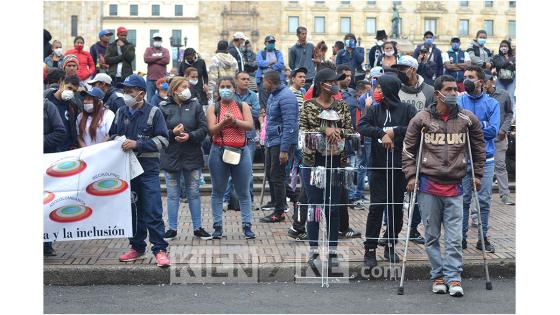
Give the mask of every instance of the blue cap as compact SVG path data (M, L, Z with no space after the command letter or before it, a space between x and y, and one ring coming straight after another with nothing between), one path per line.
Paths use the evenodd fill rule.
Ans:
M106 35L112 36L113 34L113 32L109 31L111 30L106 29L99 32L99 37Z
M116 88L130 87L134 87L144 91L147 89L145 80L140 76L136 74L131 74L131 75L127 77L124 81L124 82L118 84Z
M384 70L383 67L379 66L374 66L370 71L370 76L376 78L374 77L378 77L384 74Z
M104 98L105 94L102 90L96 87L94 87L91 89L92 90L80 92L83 96L88 95L98 99L101 100Z

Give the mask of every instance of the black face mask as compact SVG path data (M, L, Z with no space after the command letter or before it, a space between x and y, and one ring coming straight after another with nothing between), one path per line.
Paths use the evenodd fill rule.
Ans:
M469 94L474 94L476 87L475 82L467 78L465 78L463 84L464 82L464 87L466 92Z
M404 72L400 72L400 71L397 73L398 77L402 83L402 84L407 85L408 85L409 78L408 77L406 73Z

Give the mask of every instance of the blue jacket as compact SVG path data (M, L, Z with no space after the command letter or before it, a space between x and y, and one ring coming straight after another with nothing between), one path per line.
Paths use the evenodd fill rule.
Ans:
M460 49L456 51L454 51L451 47L446 53L448 54L449 58L450 64L454 64L465 63L465 58L466 52ZM449 75L455 78L456 82L463 82L464 80L464 71L452 71L445 69L445 74Z
M429 60L427 64L421 63L419 66L417 73L423 76L428 84L433 85L434 77L440 77L443 73L443 67L442 54L440 49L434 44L432 46L432 56L428 53ZM416 59L419 57L421 48L428 48L422 44L417 46L412 56Z
M258 121L260 110L260 105L258 97L256 93L250 90L246 90L248 91L242 96L237 92L235 94L235 101L238 103L245 102L249 105L253 119L253 122ZM247 139L254 140L257 134L255 128L250 131L246 132Z
M351 115L352 123L355 128L356 124L356 116L357 104L357 100L355 96L355 90L351 88L348 88L344 90L341 89L342 96L344 101L348 106Z
M111 139L113 139L117 136L124 136L128 139L137 141L137 147L134 151L145 173L154 173L158 174L160 166L159 155L160 151L166 149L169 145L167 125L160 109L156 107L151 126L148 125L148 120L153 106L148 103L144 102L143 107L131 113L128 106L121 107L117 112L109 132Z
M44 99L43 132L43 145L44 143L43 153L50 153L57 152L58 147L64 140L66 136L66 129L61 118L58 110L55 104L48 100L49 99Z
M266 112L266 147L270 147L280 145L281 152L289 152L289 146L298 143L298 124L299 112L297 99L294 93L284 85L280 85L278 88L270 93L267 103Z
M120 107L126 107L122 95L122 91L118 90L114 87L110 87L108 93L106 93L104 98L103 101L105 106L115 113Z
M471 111L479 118L483 132L485 143L486 158L488 159L494 157L495 149L494 140L498 133L500 126L500 107L498 101L488 95L485 92L478 96L473 96L466 93L458 97L458 105L467 110Z
M266 58L266 53L263 49L259 51L256 56L256 60L258 68L255 75L257 84L261 82L263 72L268 69L272 69L279 72L280 76L280 81L285 83L284 66L284 62L283 55L281 51L275 49L274 51L276 55L277 62L270 66L269 67L269 62Z
M346 49L341 50L337 53L336 60L336 66L343 64L348 64L352 70L353 75L357 70L362 71L361 65L364 60L364 47L356 47L352 52L351 56Z

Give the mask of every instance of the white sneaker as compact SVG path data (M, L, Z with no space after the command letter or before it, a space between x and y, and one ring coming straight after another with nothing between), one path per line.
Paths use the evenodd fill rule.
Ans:
M449 293L451 296L458 297L462 297L464 294L462 286L460 281L451 281L449 285Z
M432 281L432 292L436 293L437 294L443 294L447 293L447 287L443 279L444 278L438 278Z

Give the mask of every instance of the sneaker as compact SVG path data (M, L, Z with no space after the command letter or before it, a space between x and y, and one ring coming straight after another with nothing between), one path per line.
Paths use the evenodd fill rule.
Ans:
M125 262L134 261L139 259L144 258L144 253L141 253L132 248L128 250L129 251L119 257L119 261L121 262Z
M358 210L365 210L366 208L365 203L366 202L362 199L355 201L351 207L352 208Z
M393 263L398 263L400 260L399 256L395 253L394 246L394 244L389 244L385 246L384 255L384 257L388 260Z
M488 240L488 238L485 238L484 242L485 248L485 252L488 253L493 253L495 252L495 248L494 247ZM482 250L482 244L480 240L478 241L477 242L476 247L478 250Z
M285 216L284 212L279 213L277 212L273 212L273 213L260 219L259 221L265 223L272 223L281 222L285 220Z
M335 268L339 267L340 261L337 254L338 253L332 252L328 254L328 267L331 268Z
M451 281L449 284L449 293L451 296L458 297L462 297L464 294L460 281Z
M339 231L339 235L344 238L359 238L361 237L361 233L359 231L355 231L351 228L348 228L346 231L342 232Z
M201 238L203 240L209 240L213 238L213 236L211 235L201 227L200 228L194 231L194 236L197 237Z
M376 255L375 248L371 249L367 247L365 247L364 260L364 265L369 268L372 268L377 266L377 260Z
M289 231L288 229L288 236L296 240L300 240L300 241L304 240L308 240L308 237L306 232L304 231L298 231L293 228L293 227L290 227Z
M467 243L466 239L463 239L462 242L462 249L467 249Z
M425 240L416 228L411 228L410 235L410 241L417 244L425 244Z
M52 243L44 243L44 256L49 257L58 255L56 253L56 252L52 246Z
M261 210L268 211L270 211L275 210L275 206L270 200L269 202L261 207Z
M432 292L436 293L437 294L443 294L447 293L447 286L444 281L442 277L435 279L432 282Z
M212 233L212 238L215 239L221 239L223 236L223 229L221 225L214 224L213 226L214 230L213 235Z
M157 266L162 268L171 266L170 265L170 260L168 256L166 251L162 250L159 251L159 252L155 254Z
M502 197L501 195L501 202L506 205L515 205L515 201L514 200L511 196L507 195L503 195Z
M245 239L254 239L257 237L251 229L251 224L249 223L243 223L242 227L244 232Z
M177 231L175 230L167 230L164 235L164 239L169 240L175 239L177 235Z

